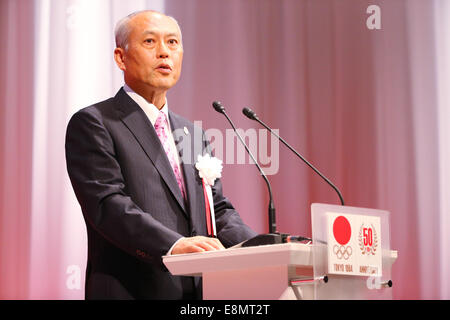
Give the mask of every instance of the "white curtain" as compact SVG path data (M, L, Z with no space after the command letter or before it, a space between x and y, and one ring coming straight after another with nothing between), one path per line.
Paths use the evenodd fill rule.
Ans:
M438 280L440 284L440 299L450 299L450 211L450 127L449 123L450 115L450 89L449 85L450 81L450 2L442 0L435 4L434 11L436 17L435 24L436 52L437 90L438 148L439 160L438 165L439 175L439 200L438 204L439 220L437 229L440 236L435 243L430 243L429 245L439 247L440 266L439 270L440 276Z
M36 299L47 298L75 299L84 297L84 278L87 242L85 225L66 172L64 150L65 127L72 114L81 108L113 96L123 84L122 74L113 61L115 23L121 18L135 10L152 9L164 12L164 1L80 0L39 0L35 2L34 85L32 174L32 196L30 234L29 298Z

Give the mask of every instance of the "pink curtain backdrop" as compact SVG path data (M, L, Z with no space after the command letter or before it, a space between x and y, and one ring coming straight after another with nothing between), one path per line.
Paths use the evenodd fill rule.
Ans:
M185 54L181 79L168 95L170 109L194 121L200 121L203 129L226 135L227 121L210 107L213 100L221 100L238 128L261 128L241 114L242 107L250 107L338 186L349 206L383 209L391 212L391 247L400 253L393 267L394 299L450 299L450 238L448 234L450 227L450 96L447 89L450 71L450 3L444 0L423 1L419 0L230 0L92 1L0 0L0 33L5 45L0 52L6 70L0 77L0 299L83 299L84 271L86 263L86 229L66 172L64 154L64 136L68 119L78 109L114 95L122 84L121 74L112 60L114 22L133 11L150 8L162 11L176 18L182 29ZM274 193L279 232L311 236L310 204L314 202L340 204L337 194L280 143L277 173L269 176ZM225 163L223 175L224 191L249 225L259 232L267 232L267 189L252 163L234 163ZM381 10L381 30L370 30L366 25L369 5L377 5Z

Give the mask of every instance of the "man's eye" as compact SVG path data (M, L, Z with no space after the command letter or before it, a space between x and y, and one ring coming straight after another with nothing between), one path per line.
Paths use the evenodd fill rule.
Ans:
M171 44L176 44L179 42L175 39L170 39L168 42Z
M146 39L145 42L148 43L152 43L155 41L152 39Z

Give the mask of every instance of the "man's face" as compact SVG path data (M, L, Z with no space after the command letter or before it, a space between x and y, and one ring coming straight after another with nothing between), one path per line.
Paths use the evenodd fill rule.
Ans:
M183 50L180 30L176 22L169 17L157 13L147 12L133 17L129 24L130 31L128 39L128 50L122 50L123 58L123 66L118 65L124 72L125 80L128 84L137 88L148 89L167 90L176 84L179 78L182 66Z

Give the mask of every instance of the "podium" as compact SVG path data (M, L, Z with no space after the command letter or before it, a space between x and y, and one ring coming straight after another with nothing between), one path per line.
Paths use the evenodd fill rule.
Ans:
M312 244L300 243L287 243L249 247L239 247L218 251L164 256L163 261L171 274L185 276L201 276L203 280L203 300L279 300L322 299L392 299L392 282L390 270L398 255L397 251L389 249L389 213L385 211L370 209L318 204L312 204L312 222L313 240Z

